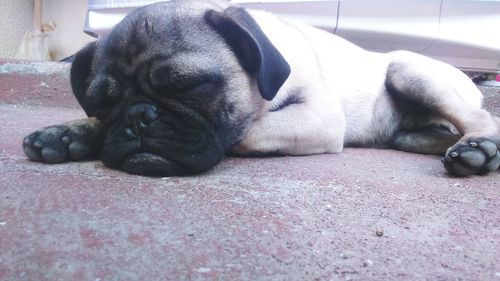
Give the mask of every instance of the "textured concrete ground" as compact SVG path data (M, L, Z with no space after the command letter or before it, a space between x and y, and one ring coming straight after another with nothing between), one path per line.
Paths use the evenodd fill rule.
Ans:
M42 64L4 65L0 66L0 280L500 280L500 172L461 179L446 175L438 157L412 154L388 150L346 149L343 154L299 157L251 158L229 158L205 174L192 177L150 178L129 175L106 168L98 161L48 165L28 161L20 148L23 136L40 127L85 116L68 91L67 66ZM494 88L484 88L490 110L498 110L500 91Z

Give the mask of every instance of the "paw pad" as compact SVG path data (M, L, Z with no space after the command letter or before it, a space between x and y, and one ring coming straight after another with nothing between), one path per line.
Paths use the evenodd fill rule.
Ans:
M500 165L500 153L497 146L494 141L487 138L478 138L476 139L471 139L465 142L460 142L451 147L447 152L445 156L442 160L443 163L448 172L454 175L461 176L466 176L474 174L484 174L498 169Z
M72 160L79 160L90 154L91 150L91 146L87 143L93 139L89 139L89 133L77 126L60 125L43 128L25 137L23 141L23 149L25 153L32 161L49 163L52 164Z

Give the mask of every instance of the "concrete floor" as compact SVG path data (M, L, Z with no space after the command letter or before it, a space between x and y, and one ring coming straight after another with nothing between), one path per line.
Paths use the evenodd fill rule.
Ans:
M298 157L250 158L229 158L205 174L192 177L150 178L130 175L106 168L98 161L48 165L28 161L21 150L23 136L38 128L85 116L69 92L66 65L29 64L13 65L2 63L0 70L0 280L500 280L500 172L466 178L454 178L446 175L438 157L419 155L388 150L347 149L342 154ZM500 89L481 88L486 94L490 110L499 110Z

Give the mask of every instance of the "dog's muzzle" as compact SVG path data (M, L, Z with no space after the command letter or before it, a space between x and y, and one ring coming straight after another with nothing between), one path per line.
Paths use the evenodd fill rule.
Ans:
M105 138L102 154L102 159L105 165L112 168L117 168L133 174L160 176L172 176L203 172L218 163L224 155L224 150L220 143L213 127L206 119L188 108L183 107L171 108L170 110L160 109L155 105L149 102L140 102L131 105L125 110L121 117L112 124Z

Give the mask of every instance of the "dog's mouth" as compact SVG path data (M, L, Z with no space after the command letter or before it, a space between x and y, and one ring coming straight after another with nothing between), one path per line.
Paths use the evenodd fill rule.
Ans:
M218 163L224 155L224 151L217 138L208 137L207 135L199 136L190 141L169 139L153 138L130 140L123 142L123 139L112 136L106 137L101 157L104 164L109 167L122 170L128 173L149 176L179 176L204 172Z
M101 159L106 166L133 174L152 176L174 176L200 173L214 166L222 159L225 150L221 144L214 128L206 119L191 110L180 114L170 111L159 110L154 105L147 103L139 103L128 109L128 115L134 115L135 120L130 123L130 116L117 119L109 128L105 137Z
M133 154L125 158L121 164L120 169L128 173L132 174L136 174L150 176L171 176L182 175L186 170L174 162L164 158L161 156L150 153L144 152L146 153L139 153Z

